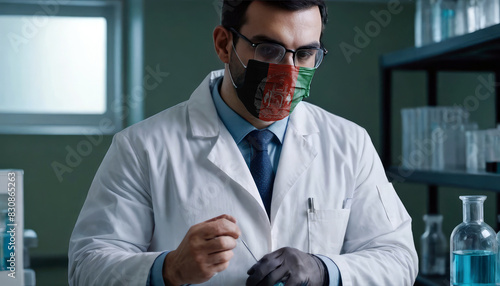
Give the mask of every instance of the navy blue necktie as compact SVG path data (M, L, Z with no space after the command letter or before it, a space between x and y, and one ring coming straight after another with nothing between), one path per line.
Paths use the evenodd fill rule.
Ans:
M248 141L254 148L254 154L250 163L250 170L259 192L268 215L269 217L274 179L273 169L268 152L268 145L274 135L271 131L265 129L263 130L255 130L249 133L246 137Z

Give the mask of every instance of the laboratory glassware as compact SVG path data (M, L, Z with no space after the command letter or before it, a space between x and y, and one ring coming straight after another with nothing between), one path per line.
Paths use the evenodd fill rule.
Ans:
M432 43L432 5L438 0L416 0L415 27L415 46L418 47L426 45Z
M496 265L496 285L500 285L500 246L497 250ZM497 246L500 245L500 231L496 234ZM497 218L497 222L500 222L500 215L498 215Z
M439 0L433 5L432 12L433 34L433 38L434 42L439 42L455 35L455 16L457 4L457 0Z
M427 214L423 216L426 227L424 234L421 237L421 263L420 272L425 275L444 275L446 272L447 244L447 240L442 231L442 224L443 216L439 214Z
M496 129L489 129L487 135L486 144L485 144L488 148L485 155L486 163L486 172L500 173L500 130Z
M456 8L456 19L455 23L457 25L455 30L456 34L464 34L473 32L480 29L480 18L481 20L480 2L481 0L458 0Z
M0 271L5 270L7 270L7 266L5 262L4 255L5 253L6 255L5 249L9 248L8 247L7 242L8 244L8 240L5 234L6 234L7 226L6 219L8 204L8 197L7 193L3 193L5 194L0 194Z
M489 129L485 131L485 168L489 164L495 164L496 162L500 162L500 146L498 145L500 141L500 131L497 130L499 129ZM488 172L488 168L486 168L487 170Z
M0 271L6 270L6 268L4 256L4 245L8 242L5 238L4 240L4 234L6 230L5 218L4 217L4 212L0 212Z
M442 128L443 136L442 140L436 140L435 142L437 146L436 148L437 152L436 156L440 156L438 162L442 168L439 170L466 170L467 162L466 150L467 142L466 131L473 131L478 129L477 123L455 124L443 124Z
M9 220L8 213L7 209L3 209L1 213L0 218L3 222L1 231L2 243L1 260L2 260L1 264L2 270L7 270L9 266L9 263L10 255L13 249L9 246L10 240L10 236L8 232L8 228Z
M496 259L498 246L496 238L496 234L492 228L484 222L483 206L486 196L459 196L463 203L463 222L456 227L451 234L450 245L450 285L458 285L462 286L469 285L495 285L495 281Z
M485 145L487 130L475 130L473 131L466 131L466 167L468 172L485 171L486 163L486 145Z
M485 28L492 25L500 23L500 0L478 0L478 10L479 15L478 20L479 24L479 28Z

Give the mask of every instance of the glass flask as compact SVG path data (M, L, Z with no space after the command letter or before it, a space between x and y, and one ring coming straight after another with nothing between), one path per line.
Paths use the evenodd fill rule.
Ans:
M462 286L469 285L495 285L495 281L496 259L498 246L496 238L496 234L492 228L484 222L483 215L483 204L487 196L459 196L463 203L463 222L456 227L451 234L450 245L450 285L458 285Z
M444 275L446 271L447 245L447 240L442 231L442 224L443 216L439 214L428 214L423 217L426 227L424 234L421 237L421 263L420 272L425 275Z

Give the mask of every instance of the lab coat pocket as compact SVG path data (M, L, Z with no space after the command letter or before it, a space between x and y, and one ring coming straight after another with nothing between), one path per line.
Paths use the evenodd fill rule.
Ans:
M326 255L326 256L339 254L342 247L350 212L350 209L343 209L321 210L316 209L312 212L308 212L308 245L309 253Z
M394 229L398 228L403 221L409 217L394 189L392 183L385 183L387 184L377 185L377 189L379 194L380 199L383 205L387 218Z

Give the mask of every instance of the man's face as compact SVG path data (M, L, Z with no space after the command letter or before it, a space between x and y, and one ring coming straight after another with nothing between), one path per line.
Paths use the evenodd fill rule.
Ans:
M320 46L320 38L322 30L322 22L320 12L316 5L304 10L294 11L289 11L265 4L259 1L255 1L250 4L246 13L246 22L241 27L239 32L254 43L270 42L280 44L286 48L291 50L295 50L302 47ZM253 59L255 50L249 43L242 39L238 39L235 48L242 62L247 66L248 60ZM230 67L236 84L241 84L245 73L244 68L238 60L233 50L230 61ZM284 64L293 65L293 57L292 53L287 53L280 64Z

